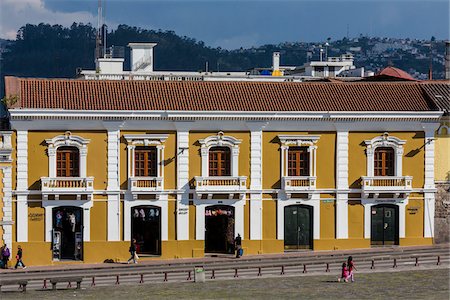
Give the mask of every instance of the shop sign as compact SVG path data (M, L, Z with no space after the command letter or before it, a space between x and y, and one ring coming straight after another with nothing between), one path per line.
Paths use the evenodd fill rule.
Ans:
M43 219L44 213L29 213L28 216L29 220L32 221L42 221Z
M184 215L188 214L188 212L189 208L178 208L178 215Z
M410 215L413 215L417 213L420 208L421 207L411 207L407 208L407 209Z

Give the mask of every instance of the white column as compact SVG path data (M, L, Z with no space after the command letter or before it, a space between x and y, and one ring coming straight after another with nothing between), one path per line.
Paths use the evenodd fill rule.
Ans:
M236 177L239 176L239 146L235 146L231 148L232 155L232 159L231 157L232 163L231 169L232 175L232 176Z
M287 176L287 171L285 169L285 162L286 152L288 151L288 147L284 146L281 146L281 177Z
M430 238L434 237L434 228L435 206L435 180L434 176L435 152L435 143L434 134L436 129L438 128L439 124L422 124L425 132L425 162L424 171L425 175L424 182L424 190L431 189L433 191L424 193L424 238Z
M120 134L120 130L116 129L109 129L107 133L108 138L107 139L107 165L108 183L107 187L108 201L108 218L107 235L108 241L120 241L120 193L119 170L120 170L119 163L119 152ZM85 225L86 227L86 220L84 220Z
M250 149L250 189L252 193L250 195L250 240L262 240L262 168L262 130L251 130ZM243 229L241 232L237 231L243 238L244 236Z
M16 228L17 242L28 242L28 209L27 202L28 180L28 131L24 130L17 130L17 170L16 174L17 178L17 195Z
M189 240L189 188L189 131L185 129L181 129L177 131L177 188L180 193L177 196L177 216L176 214L177 222L177 240Z
M3 173L3 209L2 207L3 215L2 221L3 223L3 241L11 248L12 242L12 229L13 225L12 216L12 174L11 167L5 167L2 169Z
M346 131L337 131L337 136L336 163L336 185L337 189L336 198L336 239L348 239L348 170L348 141L349 133Z
M205 238L205 211L206 205L202 204L197 204L196 207L196 232L195 239L198 240L204 240Z

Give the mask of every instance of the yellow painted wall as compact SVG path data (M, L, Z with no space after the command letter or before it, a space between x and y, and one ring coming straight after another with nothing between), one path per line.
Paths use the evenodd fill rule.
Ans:
M216 136L218 132L190 132L189 137L189 175L192 184L195 176L201 176L201 155L200 150L201 146L198 141L199 139L203 139L208 137L212 135ZM250 132L234 132L228 131L223 134L239 139L243 140L239 146L240 153L239 154L239 176L245 176L249 179L250 175ZM250 181L251 180L247 180L247 189L250 185Z
M168 240L175 240L176 238L176 222L175 217L176 219L176 203L173 199L169 199L168 204Z
M42 203L39 201L28 202L28 242L45 242L45 210L42 206Z
M359 200L348 200L348 231L349 239L364 239L364 207Z
M450 132L446 130L442 130L440 134L436 134L435 147L435 180L440 181L450 181ZM450 127L450 120L445 119L442 124Z
M424 205L423 199L409 199L408 204L406 207L405 224L406 222L405 235L406 238L423 238L424 232L424 209L423 205Z
M45 139L51 139L58 135L63 135L65 131L56 132L44 131L29 131L28 136L28 181L30 190L40 190L40 177L49 177L49 172L48 167L49 163L49 159L46 153L47 147ZM107 137L106 132L98 131L91 131L87 132L77 131L71 131L72 135L77 135L90 140L88 145L87 164L87 176L94 176L94 188L103 190L106 189L107 183Z
M423 187L424 181L424 145L425 141L423 132L389 132L390 136L396 137L406 141L404 146L403 165L403 176L413 176L413 188L418 188ZM350 132L349 137L349 182L350 188L361 188L361 176L367 176L367 159L365 151L366 147L363 141L373 139L374 137L381 136L383 132L364 133L358 132Z
M90 210L90 220L91 224L90 228L91 228L90 238L91 242L103 241L107 241L107 203L105 199L100 199L94 198L93 206Z
M277 204L276 200L264 200L263 203L263 230L262 235L264 240L272 240L277 238L277 222L276 224L277 216Z
M327 202L321 201L320 204L320 239L334 239L335 237L335 202Z
M168 137L164 144L165 145L164 152L164 166L164 189L176 189L176 133L172 132L164 131L121 131L120 146L120 169L121 189L128 189L128 184L127 180L128 176L128 157L127 142L123 136L126 134L168 134Z
M317 180L316 184L317 188L335 188L335 152L336 134L332 132L263 132L263 152L262 156L263 162L263 189L279 189L281 186L281 160L280 143L277 135L320 135L320 138L317 143Z

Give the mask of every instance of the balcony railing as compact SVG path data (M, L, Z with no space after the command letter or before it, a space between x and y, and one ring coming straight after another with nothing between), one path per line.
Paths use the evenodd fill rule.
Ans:
M63 192L61 193L68 192L75 192L73 193L83 192L92 193L94 188L93 185L94 177L41 177L41 184L42 192L50 192L54 193Z
M131 192L143 192L162 191L163 187L163 177L130 177L129 180L129 188Z
M316 177L314 176L285 176L283 177L282 178L282 188L286 193L289 198L292 193L302 193L310 191L315 190L316 186Z
M364 176L361 177L362 181L362 187L363 193L367 196L368 193L376 193L374 194L383 193L407 193L411 192L412 188L412 176Z
M219 194L223 193L232 194L240 194L242 198L246 191L247 187L247 176L238 176L234 177L230 176L209 176L207 177L195 176L195 189L198 195L205 194Z

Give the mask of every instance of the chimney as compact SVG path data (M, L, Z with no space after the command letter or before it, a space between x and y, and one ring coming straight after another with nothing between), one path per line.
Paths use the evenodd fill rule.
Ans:
M273 63L272 67L273 71L279 71L280 61L280 52L273 52Z
M128 45L131 49L131 55L130 59L131 65L131 72L153 72L153 48L158 44L154 43L129 43Z
M450 80L450 41L446 41L445 47L446 45L445 62L445 78L448 80Z

